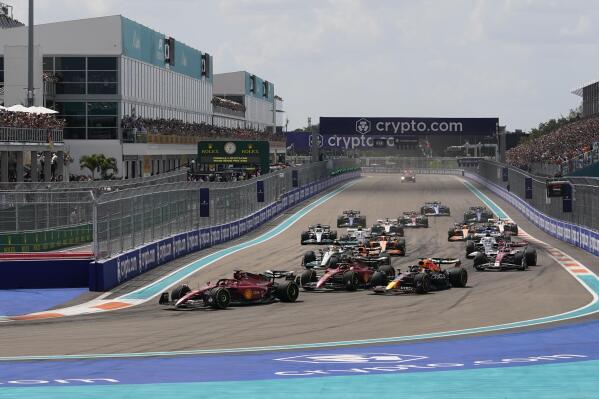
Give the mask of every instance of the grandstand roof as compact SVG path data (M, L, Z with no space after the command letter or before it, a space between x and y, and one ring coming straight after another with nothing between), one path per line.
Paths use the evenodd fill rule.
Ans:
M581 97L583 96L583 90L584 88L593 84L599 83L599 80L594 80L579 86L570 93L577 95Z
M0 14L0 29L7 29L22 26L24 26L24 24L17 20L9 16L4 14Z

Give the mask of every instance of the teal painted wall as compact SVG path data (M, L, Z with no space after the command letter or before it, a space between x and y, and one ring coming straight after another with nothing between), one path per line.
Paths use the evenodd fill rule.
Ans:
M269 88L269 92L267 97L264 96L264 90L263 86L264 80L256 75L256 83L255 81L256 89L254 93L250 92L252 74L248 72L245 72L245 90L247 95L266 100L270 102L274 102L274 84L268 81Z
M164 43L166 36L143 25L122 16L122 41L123 55L166 69L166 64L164 58ZM201 79L201 66L202 52L191 47L179 41L175 37L175 64L169 68L174 71L197 79ZM212 68L212 58L210 61Z

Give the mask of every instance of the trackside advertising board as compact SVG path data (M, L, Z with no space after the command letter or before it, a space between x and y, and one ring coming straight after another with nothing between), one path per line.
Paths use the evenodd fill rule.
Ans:
M206 165L234 165L244 167L259 166L262 173L269 173L269 141L200 141L198 144L198 163Z

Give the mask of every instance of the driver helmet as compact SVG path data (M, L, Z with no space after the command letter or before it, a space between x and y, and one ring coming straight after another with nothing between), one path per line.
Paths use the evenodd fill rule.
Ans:
M489 231L487 231L485 235L485 237L491 237L491 235Z

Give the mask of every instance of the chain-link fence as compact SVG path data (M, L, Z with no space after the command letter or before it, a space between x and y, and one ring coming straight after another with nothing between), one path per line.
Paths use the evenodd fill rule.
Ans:
M247 181L222 183L195 182L173 183L125 190L105 194L98 198L94 225L96 233L94 250L98 259L106 258L150 242L179 233L208 226L215 226L240 219L278 200L280 196L296 187L325 179L336 170L355 166L355 161L350 159L337 159L288 168ZM200 217L200 191L203 187L209 189L208 217ZM263 186L261 202L258 202L258 181Z
M599 229L599 178L564 178L572 183L573 190L572 197L572 212L563 212L562 198L547 198L546 182L547 178L536 176L516 168L492 161L482 161L479 166L478 174L513 193L539 211L553 218L594 229ZM532 178L532 198L526 200L526 178ZM504 169L507 169L507 181L503 181Z

